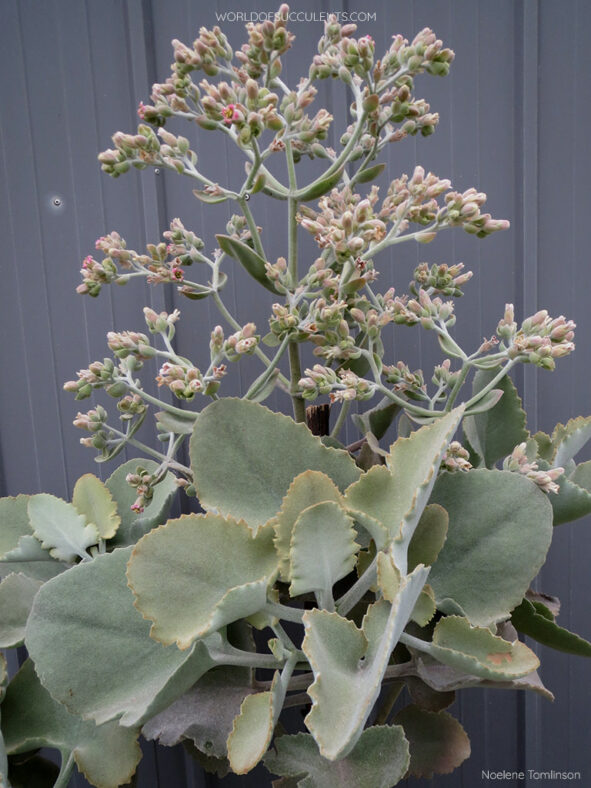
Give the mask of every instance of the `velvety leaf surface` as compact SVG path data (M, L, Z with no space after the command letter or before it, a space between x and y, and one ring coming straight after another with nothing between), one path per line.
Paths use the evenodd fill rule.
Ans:
M408 566L409 572L420 563L429 566L434 564L446 540L449 522L449 518L445 509L437 504L429 504L425 508L410 542L408 550Z
M124 546L136 543L139 538L166 519L173 497L178 491L173 473L167 473L164 479L154 488L153 497L143 513L137 514L130 509L138 494L126 481L126 476L131 473L135 473L138 466L145 468L148 472L152 473L159 467L157 462L141 458L130 460L117 468L105 483L116 502L121 522L114 539L115 545Z
M552 435L552 440L555 447L555 453L552 461L553 467L565 467L576 455L591 438L591 416L587 417L579 416L579 417L569 420L566 425L561 424L557 424Z
M430 779L436 774L449 774L469 757L471 751L469 739L461 724L453 717L444 711L434 712L425 710L414 705L410 705L401 710L394 719L395 724L402 725L410 747L410 774L416 777Z
M570 476L562 475L556 480L559 487L558 493L552 494L549 498L553 511L553 525L558 525L574 521L591 513L591 492L585 487L587 470L578 466ZM542 460L538 460L539 469L544 470L553 465Z
M100 537L106 540L114 536L121 521L117 511L117 505L106 485L97 477L92 474L85 474L78 479L73 490L72 503L78 512L86 518L86 522L95 526Z
M219 513L245 520L252 528L265 523L279 511L284 497L296 476L305 471L321 471L329 476L342 491L359 477L360 472L347 452L326 447L304 424L297 424L289 417L269 410L260 404L233 398L224 398L209 404L198 416L190 444L191 465L200 502L206 508L215 508Z
M266 276L265 261L254 249L247 244L235 238L220 234L215 236L219 247L229 256L239 261L250 275L268 290L275 294L278 292L275 288L271 280Z
M218 629L226 624L257 612L265 604L267 588L277 570L277 558L273 544L273 531L270 525L260 530L256 536L245 523L213 514L202 515L190 514L171 521L143 537L133 550L127 573L129 584L135 596L137 610L153 622L150 635L166 645L176 642L180 649L186 649L194 640Z
M65 566L51 557L48 551L44 550L39 542L33 535L28 514L28 503L31 496L25 495L0 499L0 576L4 577L11 573L23 573L30 577L44 581L54 576L64 570Z
M62 753L62 759L73 752L77 766L91 784L100 788L115 788L129 781L141 758L137 729L122 728L116 721L97 726L91 721L86 721L69 713L61 704L56 702L41 684L36 674L31 660L27 660L10 683L2 706L4 734L8 753L24 752L40 747L58 748Z
M87 524L84 515L80 514L73 505L52 495L46 494L30 495L28 506L28 512L31 525L35 537L40 541L43 548L49 550L51 556L61 561L72 562L79 557L84 558L88 557L87 550L90 546L97 544L99 537L97 528L93 525Z
M578 635L556 624L553 619L549 618L540 611L542 605L525 600L512 612L511 621L517 630L539 642L556 650L581 656L591 657L591 643Z
M270 690L249 695L244 698L239 713L234 720L232 729L228 737L227 744L228 757L232 771L238 774L244 774L252 770L265 754L271 741L276 720L279 715L285 694L284 689L280 681L280 674L276 672Z
M326 501L341 502L342 498L340 491L331 479L325 474L319 471L305 471L297 476L290 485L281 505L281 509L272 522L275 533L274 543L280 559L280 578L287 582L290 578L290 548L293 528L297 519L302 511L309 506Z
M322 595L330 595L332 587L336 581L344 577L354 568L356 556L359 546L355 541L356 533L352 526L352 521L337 503L326 501L305 509L297 519L292 533L290 555L290 574L291 580L290 593L291 597L311 591L318 592Z
M314 681L308 690L313 706L305 721L324 757L335 760L347 755L355 745L380 691L382 678L392 651L408 621L429 571L419 566L411 575L402 578L392 604L384 600L370 606L363 620L362 630L358 629L353 622L338 615L317 609L307 611L304 615L305 636L302 647L314 672Z
M184 739L190 739L202 752L221 759L227 755L226 741L232 729L234 719L238 715L242 703L246 696L256 691L244 682L244 678L235 668L218 667L212 669L200 678L196 685L171 705L147 722L142 729L143 737L152 740L156 739L163 745L174 746Z
M264 758L265 766L274 774L296 777L302 775L297 782L298 788L382 788L391 788L400 781L406 772L409 762L409 752L408 743L400 726L373 726L364 731L349 756L337 761L330 761L322 757L312 736L301 733L276 739L275 744L276 752L270 751Z
M26 622L35 596L43 582L19 573L8 575L0 584L0 648L9 648L21 644L24 638Z
M449 516L447 539L430 573L429 582L434 590L439 610L452 613L462 611L472 623L482 625L508 618L512 609L519 603L544 562L552 535L552 508L546 495L529 480L515 473L483 469L460 473L442 473L435 486L432 499L445 508Z
M511 643L493 634L485 627L473 627L467 619L457 616L448 616L440 619L435 628L430 653L436 659L445 664L470 674L494 681L499 680L509 680L523 676L537 669L539 661L536 655L524 644L517 640Z
M166 648L149 637L150 626L133 605L133 596L126 582L125 571L131 547L114 551L78 565L43 585L35 599L27 626L25 642L42 683L52 695L72 712L100 723L122 716L122 725L133 726L153 716L185 692L213 663L204 644L199 643L189 651L182 652L175 648Z
M527 439L526 418L517 390L509 377L505 376L495 387L503 391L503 395L495 406L483 413L467 417L463 424L463 429L472 447L483 458L485 466L490 468L500 459L510 454L516 446ZM473 394L476 394L486 387L498 373L498 369L476 371L473 383Z

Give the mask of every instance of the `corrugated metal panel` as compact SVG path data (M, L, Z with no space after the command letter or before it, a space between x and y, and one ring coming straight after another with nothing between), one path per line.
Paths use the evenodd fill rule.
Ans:
M1 493L47 491L68 496L77 475L97 468L70 425L76 407L60 386L77 369L102 356L106 331L141 328L144 303L160 308L177 306L184 312L177 339L182 353L190 354L219 318L210 302L193 303L144 285L105 291L97 302L74 297L79 263L99 235L116 228L135 249L157 238L172 218L179 216L214 248L213 228L221 232L231 212L225 205L203 208L190 197L191 183L165 173L143 172L112 181L101 174L95 158L115 130L135 126L135 106L169 72L171 38L191 40L200 25L214 26L217 12L237 9L230 0L205 5L177 0L4 0L0 5L0 230L3 243L0 313L2 385L0 389ZM590 125L591 57L587 43L591 30L591 7L580 0L477 0L377 0L363 8L378 17L363 27L383 50L395 31L411 36L428 24L457 53L450 78L417 80L417 88L442 116L437 133L428 140L408 139L390 148L382 184L420 163L463 188L473 185L488 192L491 213L512 219L512 231L481 242L462 233L443 233L430 246L400 245L382 265L382 281L404 290L416 261L465 262L476 274L467 301L458 305L457 334L476 342L493 332L506 300L514 302L521 317L542 306L577 320L579 349L554 375L527 369L517 373L533 428L551 429L555 422L590 410L591 313L586 304L591 275L587 260L590 162L586 137ZM431 781L431 785L469 788L481 782L481 770L580 770L588 782L591 768L586 731L590 723L588 663L541 649L543 679L558 697L555 704L510 693L474 691L461 695L455 707L472 739L473 757L456 773ZM540 586L564 599L563 624L590 636L591 623L586 605L591 547L583 522L559 529ZM139 788L217 785L179 751L147 746L138 781ZM243 171L239 154L216 136L193 128L189 133L206 171L222 182L237 183ZM223 296L241 322L252 319L264 327L269 304L240 270ZM254 196L251 205L271 259L285 253L286 231L282 206ZM391 353L428 370L438 355L431 338L401 327L388 342ZM293 83L306 68L321 30L321 23L295 23L296 49L286 60L285 78ZM337 133L346 115L346 99L334 83L321 82L318 100L334 114ZM361 3L305 0L292 4L299 10L361 10ZM264 786L270 783L261 769L247 778L228 777L222 785ZM224 28L235 46L243 39L242 23L233 21ZM237 391L254 372L238 365L232 370ZM311 260L316 250L310 238L302 236L301 257ZM255 11L274 10L276 2L257 0ZM270 404L277 409L288 405L277 393ZM314 162L300 165L306 174L316 171ZM86 785L78 776L72 785Z

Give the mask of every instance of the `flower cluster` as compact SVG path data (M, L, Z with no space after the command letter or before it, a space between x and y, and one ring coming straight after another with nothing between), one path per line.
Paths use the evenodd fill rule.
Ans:
M283 128L283 122L277 113L278 96L266 87L262 87L253 79L249 78L244 85L239 82L220 82L215 85L203 79L199 85L203 92L200 102L205 117L211 122L235 128L240 142L246 144L261 134L264 129L279 130Z
M559 486L556 480L560 478L564 473L564 468L560 467L543 470L539 470L539 466L537 462L530 460L527 455L527 444L524 442L515 447L511 455L504 460L502 469L519 473L530 479L545 492L559 493Z
M423 28L410 43L407 39L400 35L393 36L393 41L385 55L376 66L374 73L374 80L378 90L401 72L414 76L424 71L437 76L446 76L455 56L453 51L448 48L444 48L442 42L430 28Z
M375 384L360 377L350 370L342 369L336 372L317 363L313 368L305 370L305 377L301 378L298 383L302 398L314 399L320 395L330 394L331 401L338 401L367 400L374 396Z
M275 77L281 73L281 64L280 55L284 54L291 46L295 36L286 29L285 21L289 13L289 6L282 3L273 21L268 19L261 23L249 23L245 26L248 33L248 42L242 45L241 50L236 52L236 56L241 62L246 73L253 79L257 79L268 70L270 78Z
M117 358L126 358L131 355L140 360L144 360L154 357L156 353L155 349L149 344L149 340L145 334L132 331L114 332L110 331L107 335L107 343L109 348Z
M346 186L340 191L336 188L320 199L318 205L320 210L316 211L305 205L301 205L299 216L300 225L314 236L316 242L321 249L330 249L337 261L342 262L348 258L360 256L369 248L370 243L380 241L386 235L386 223L373 211L378 198L378 187L374 185L365 199Z
M158 386L166 386L177 398L189 401L193 399L196 393L205 393L206 385L202 374L199 369L191 365L184 365L165 362L162 366L156 379Z
M142 466L137 466L135 473L127 474L126 480L129 485L136 490L137 498L131 506L131 510L138 514L144 511L145 507L150 503L153 497L153 489L158 480L155 476L151 474Z
M418 297L419 289L427 290L431 294L436 294L448 297L458 297L464 295L461 286L471 279L473 272L469 271L463 272L464 264L460 263L450 266L446 264L433 264L430 268L428 263L420 263L415 270L409 287L412 294Z
M519 331L514 320L513 305L507 304L505 313L497 328L498 335L509 344L508 357L513 359L517 358L524 363L532 363L539 367L551 370L555 369L555 359L568 355L574 350L575 346L573 341L576 324L562 316L552 319L548 314L547 310L540 310L530 317L524 320Z
M322 79L330 77L339 77L349 82L353 72L362 78L366 77L373 67L374 61L375 44L371 36L363 36L359 40L351 37L358 27L354 24L339 25L335 15L330 15L324 26L324 33L318 43L318 54L314 56L309 72L309 79Z
M245 325L225 340L222 347L222 352L229 361L238 361L243 355L250 355L254 353L259 343L260 338L256 333L256 325L251 322Z
M284 129L277 136L278 141L284 133L288 133L292 143L293 156L296 163L305 154L312 158L316 156L325 158L328 154L326 149L319 142L326 139L333 117L326 109L321 107L313 117L303 111L315 98L317 91L315 87L310 85L306 80L302 80L297 91L292 91L282 99L280 110L286 124ZM281 146L275 146L272 150L278 150Z
M400 360L396 365L387 365L383 367L383 373L386 381L393 385L394 391L403 392L411 399L424 399L424 395L426 391L426 386L422 370L415 370L413 373L408 366Z
M469 452L457 441L452 441L444 454L442 460L442 468L450 472L459 471L467 471L473 467L469 461Z
M128 134L121 132L116 132L112 138L115 148L106 150L100 153L98 157L102 170L113 177L118 177L128 171L132 165L140 169L150 164L160 163L160 143L152 128L145 124L140 124L136 134Z
M78 412L73 422L74 426L91 433L89 437L79 439L83 446L95 448L101 451L105 449L111 434L106 428L106 423L108 416L107 411L101 406L97 404L97 407L88 411L87 413Z
M171 314L164 311L157 313L149 307L144 307L143 311L145 320L149 330L152 333L166 333L170 340L174 335L175 329L174 325L180 317L180 311L176 308Z
M454 305L452 301L443 301L438 296L432 299L426 290L419 288L417 299L408 300L408 296L396 297L390 301L393 320L396 324L413 325L419 322L425 329L433 329L437 323L443 323L448 326L455 324Z
M102 362L96 361L91 363L88 368L77 371L78 380L67 381L63 386L64 390L76 394L75 400L87 399L91 394L94 388L105 388L107 392L115 396L120 396L128 390L122 381L115 381L116 371L115 365L112 359L106 358Z

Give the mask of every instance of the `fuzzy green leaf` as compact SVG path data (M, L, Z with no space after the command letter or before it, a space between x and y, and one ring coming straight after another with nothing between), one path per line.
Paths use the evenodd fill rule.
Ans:
M552 435L552 441L555 448L555 453L552 461L553 467L566 467L567 465L586 444L591 438L591 416L585 417L579 416L579 417L569 420L566 425L560 423L556 425Z
M448 616L440 619L435 628L429 652L435 659L446 665L475 676L493 681L503 681L525 676L538 668L539 661L536 655L524 644L517 640L512 643L492 634L487 627L473 627L466 618L458 616Z
M551 648L560 651L581 656L591 657L591 643L578 635L556 624L553 619L544 614L543 605L524 599L520 605L512 612L511 622L518 631Z
M583 474L577 474L578 467L570 477L562 474L556 481L559 486L559 491L548 496L553 510L553 522L555 526L576 520L591 513L591 492L579 485L578 480L583 479ZM540 471L549 468L551 464L541 460L537 460Z
M467 417L463 424L465 434L470 444L483 460L486 467L493 467L498 460L510 454L516 446L527 439L526 416L522 408L521 400L510 377L506 376L495 386L504 393L499 402L492 408L483 413ZM473 383L473 395L484 389L499 372L494 370L479 370L475 375Z
M429 504L425 508L410 542L408 552L408 566L410 571L421 563L429 567L434 564L445 542L449 524L449 516L445 509L437 504Z
M47 550L42 549L40 542L33 536L27 509L30 496L26 495L21 495L14 497L0 498L0 576L4 577L11 573L23 573L30 577L44 581L60 573L65 569L65 565L52 558Z
M290 572L291 584L289 593L292 597L312 591L320 594L320 599L331 595L332 587L336 581L346 576L355 567L355 559L359 546L355 541L356 533L352 526L352 520L336 502L326 501L309 507L302 512L296 521L291 538L290 559Z
M43 548L49 550L50 555L55 558L67 562L72 562L79 557L84 559L88 557L87 550L90 546L98 544L99 534L96 526L86 523L85 515L79 514L74 506L52 495L46 494L30 495L28 506L28 513L34 535L41 543Z
M116 502L121 523L113 541L118 546L127 546L133 544L146 533L166 519L173 497L178 491L174 475L168 472L164 478L154 489L152 498L142 513L137 514L130 509L137 496L136 491L126 481L126 476L131 473L135 473L139 465L144 468L150 473L154 473L159 466L155 461L139 458L130 460L117 468L105 483Z
M406 566L408 546L431 493L442 456L458 425L463 413L463 406L432 423L414 432L407 438L400 438L392 445L386 466L375 466L362 476L359 481L346 491L346 508L365 512L386 526L393 541L396 564L404 571Z
M400 410L400 406L385 398L377 406L361 414L354 414L352 418L355 424L363 435L371 432L375 437L379 441L384 435Z
M141 758L141 752L137 739L139 730L121 728L117 722L109 722L99 726L71 714L59 703L55 701L41 684L36 674L31 660L27 660L10 683L2 706L3 716L3 728L8 754L24 752L40 747L58 748L66 756L71 752L80 771L92 785L102 788L115 788L129 781Z
M278 292L270 279L266 276L265 261L254 249L247 244L235 238L219 234L216 237L219 247L229 256L239 261L251 276L268 290L274 294L278 294Z
M310 201L318 198L329 191L338 184L342 177L343 171L343 167L338 170L331 175L330 175L323 178L298 194L298 201Z
M24 639L26 622L35 596L43 582L27 576L20 574L9 574L0 584L0 648L9 648L21 644Z
M307 470L321 471L329 476L342 491L359 477L360 472L348 452L325 447L319 438L313 435L304 424L297 424L289 417L271 411L260 404L233 398L224 398L209 404L198 416L190 444L191 465L200 502L206 508L212 507L222 514L245 520L252 528L265 523L279 511L284 497L295 477Z
M100 723L121 717L121 725L134 726L153 716L185 692L214 662L210 657L205 643L201 642L188 651L166 648L149 637L150 625L133 606L133 596L126 583L125 570L132 548L124 548L98 556L91 561L81 563L43 585L36 596L27 625L25 642L43 684L55 699L64 704L71 712Z
M171 705L146 723L142 729L142 734L146 739L155 740L166 746L174 746L184 739L190 739L199 750L211 756L222 758L227 756L226 742L244 698L255 691L236 668L218 667L212 669L200 678L196 685Z
M275 534L274 544L280 560L280 578L287 582L290 578L290 548L293 529L296 521L302 511L309 506L326 501L338 503L342 502L342 496L334 482L325 474L319 471L304 471L293 480L282 502L281 508L272 522Z
M161 433L172 432L178 434L190 435L193 429L195 418L193 414L185 418L167 411L160 411L155 414L157 431Z
M273 532L270 526L259 530L256 536L246 524L212 514L201 515L191 514L169 522L143 537L134 548L127 572L129 584L136 598L135 605L144 617L152 621L151 637L166 645L176 643L180 649L187 649L196 638L202 638L227 624L257 612L266 602L267 588L277 572L277 558L273 545Z
M402 726L409 742L410 754L410 763L409 772L413 777L432 779L434 774L449 774L469 757L471 751L469 739L461 724L449 714L442 711L436 712L428 711L412 704L399 711L393 721Z
M367 168L362 170L357 174L356 179L357 183L366 183L371 181L378 177L384 170L386 166L385 163L380 163Z
M72 502L77 511L85 517L87 523L95 526L100 537L106 540L114 536L120 524L121 520L117 512L117 505L106 485L93 474L85 474L77 480L73 491Z
M392 788L405 776L409 763L409 752L408 743L400 726L372 726L362 733L357 743L348 756L336 762L332 762L322 757L312 736L302 733L278 738L275 743L275 752L269 752L264 759L265 767L274 774L297 778L297 788L383 788Z
M314 673L314 683L307 689L312 701L312 709L305 719L305 723L317 742L322 755L330 760L341 759L352 750L360 736L381 688L382 679L392 652L411 615L417 599L424 585L428 570L418 566L412 574L397 580L398 588L395 594L390 594L394 601L391 605L384 599L370 606L364 618L361 630L351 621L337 614L315 609L304 613L305 637L302 646Z
M438 608L449 613L462 612L473 624L486 625L509 617L511 610L519 603L544 562L552 536L552 508L546 495L529 480L518 474L503 471L480 469L462 473L442 473L434 487L432 500L445 507L449 516L449 526L445 543L430 573L429 582L435 592Z

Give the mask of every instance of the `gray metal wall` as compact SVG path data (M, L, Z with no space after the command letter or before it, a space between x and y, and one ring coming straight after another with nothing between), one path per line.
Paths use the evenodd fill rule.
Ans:
M95 158L115 130L132 130L138 101L148 97L150 83L168 76L171 38L192 41L200 25L214 26L216 10L273 10L277 3L261 0L247 4L216 0L0 0L0 224L2 285L0 295L0 485L2 494L45 491L68 497L78 474L97 470L90 452L79 446L80 433L70 426L77 405L60 387L76 370L103 356L107 330L142 329L142 306L179 307L183 314L178 337L181 353L192 354L218 319L208 302L190 302L142 285L106 289L97 301L75 296L79 265L99 235L116 228L134 248L157 239L169 220L178 215L214 248L213 232L222 231L229 212L225 206L203 207L192 199L190 182L167 174L135 173L114 181L101 174ZM377 52L386 48L394 32L410 37L427 24L457 53L449 78L422 78L417 89L442 116L435 136L391 145L386 182L420 163L463 188L473 185L488 193L491 213L512 220L512 229L482 242L459 232L442 233L429 247L402 246L381 262L382 280L404 289L416 261L465 262L476 274L464 303L458 304L458 335L475 344L492 333L507 301L513 301L521 318L541 307L577 320L579 350L553 374L526 369L517 376L534 428L551 429L556 421L591 411L591 311L588 306L591 272L588 250L591 104L591 4L582 0L370 0L368 6L354 0L293 0L297 10L364 10L376 13L376 20L360 27L375 38ZM510 693L471 690L460 695L455 707L472 740L473 755L461 770L432 784L470 788L482 784L481 770L581 770L583 785L591 784L589 662L541 649L543 681L556 693L556 703ZM591 638L589 521L558 528L540 587L564 600L561 623ZM178 752L148 747L140 771L139 788L216 785ZM238 184L242 174L241 158L215 134L191 131L205 171L223 183ZM269 305L240 270L225 296L242 322L253 318L262 328ZM390 342L391 357L414 360L428 370L438 355L430 336L400 327ZM285 253L286 237L282 207L254 197L251 204L271 256ZM304 72L322 28L321 22L293 23L297 47L285 60L285 78L292 81ZM335 116L335 129L342 128L346 104L339 86L323 81L319 98ZM222 780L222 785L269 785L263 771L250 778ZM224 26L235 46L243 40L242 22ZM304 258L315 253L308 237L301 239ZM242 385L242 370L236 368L233 386ZM287 407L278 397L272 407Z

